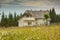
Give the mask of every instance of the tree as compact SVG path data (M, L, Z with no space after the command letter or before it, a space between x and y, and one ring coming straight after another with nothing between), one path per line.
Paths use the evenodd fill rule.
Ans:
M14 14L14 26L17 26L17 20L16 11Z
M6 22L4 14L4 12L2 12L2 14L1 25L2 27L6 26Z
M13 17L11 13L9 13L8 24L8 26L13 26Z
M46 26L48 21L49 16L50 15L46 14L44 16L46 20Z
M58 15L56 15L56 22L59 23L60 23L60 14Z
M7 23L8 19L7 16L3 19L5 19L5 27L7 27Z
M56 21L56 13L54 7L51 11L51 8L49 14L51 19L51 23L55 23Z
M9 11L9 15L8 18L5 14L4 16L4 12L2 12L2 16L0 24L0 26L4 27L13 26L18 26L18 21L22 16L22 14L18 15L17 16L15 11L14 13L14 19L13 16Z
M53 17L52 18L54 19L53 22L56 22L56 13L54 8L53 7L52 12Z

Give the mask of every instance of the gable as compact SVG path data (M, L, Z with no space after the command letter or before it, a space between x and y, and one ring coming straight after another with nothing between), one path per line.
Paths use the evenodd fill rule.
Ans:
M29 13L24 13L23 16L26 17L31 17L33 16Z

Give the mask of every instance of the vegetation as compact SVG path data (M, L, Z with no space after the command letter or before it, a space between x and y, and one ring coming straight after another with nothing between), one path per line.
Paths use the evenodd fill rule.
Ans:
M55 23L57 20L56 21L57 17L56 19L56 13L54 8L51 10L50 10L49 14L51 19L51 23Z
M6 21L4 16L4 12L2 12L2 15L1 24L2 28L5 24L6 27Z
M46 21L46 25L48 25L48 18L50 18L48 14L45 14L44 16Z
M14 24L12 25L17 26L17 20L16 11L14 14L14 19L13 20Z
M16 15L16 11L14 14L14 16L9 12L8 18L5 14L4 16L4 12L2 12L2 15L0 25L2 27L6 27L10 26L8 27L14 26L18 26L18 19L23 15Z
M10 28L0 28L0 40L60 40L60 30L59 32L60 28L60 27L56 25L51 26L45 27L46 26L42 27L43 26L39 27L26 27L22 28L24 27L20 28L16 28L18 27L13 28L9 27Z

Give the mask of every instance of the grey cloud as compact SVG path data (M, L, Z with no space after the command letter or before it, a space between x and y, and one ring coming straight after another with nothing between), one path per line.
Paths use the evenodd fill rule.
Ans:
M17 2L20 3L24 1L20 0L15 0L12 2Z
M33 2L38 2L36 1L40 2L38 1L42 2L40 1L44 2L43 1L47 3L49 5L60 5L60 0L0 0L0 4L8 4L19 5L22 3Z

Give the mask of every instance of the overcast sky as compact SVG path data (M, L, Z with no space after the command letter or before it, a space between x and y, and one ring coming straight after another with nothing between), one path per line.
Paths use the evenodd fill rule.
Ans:
M0 12L4 11L6 15L6 12L8 15L8 12L12 12L12 13L16 11L18 13L16 14L22 13L26 10L32 10L30 9L35 10L47 10L48 8L48 10L54 7L56 11L57 15L58 14L60 13L60 0L0 0Z

